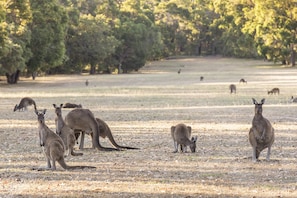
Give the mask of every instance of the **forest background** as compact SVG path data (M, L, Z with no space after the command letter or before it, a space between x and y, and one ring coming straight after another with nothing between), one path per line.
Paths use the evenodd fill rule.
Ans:
M268 61L272 61L294 66L297 46L297 0L268 0L264 1L260 0L37 0L0 0L0 75L6 75L7 83L12 84L17 83L20 75L25 75L35 77L40 74L79 73L87 71L91 74L102 73L126 73L140 69L148 61L175 56L188 56L219 55L246 58L261 58Z

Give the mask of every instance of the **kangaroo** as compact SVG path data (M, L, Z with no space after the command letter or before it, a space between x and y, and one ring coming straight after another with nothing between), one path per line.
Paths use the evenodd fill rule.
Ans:
M173 139L174 145L175 150L173 151L174 153L178 152L178 147L180 144L181 148L181 152L186 152L187 145L188 147L189 145L191 152L196 152L196 146L197 136L191 138L191 140L189 139L191 135L191 127L181 123L179 124L171 127L171 135Z
M292 95L291 100L291 102L296 103L297 103L297 98L294 98Z
M101 146L99 139L100 130L99 125L96 120L92 112L88 109L87 109L78 108L71 111L67 114L65 118L65 122L69 127L73 129L76 134L79 131L83 131L88 134L92 134L92 141L93 147L97 148L98 150L107 151L119 150L120 149L110 148L106 148ZM84 135L82 135L80 149L83 148L84 139Z
M262 105L263 105L265 101L264 97L259 104L254 98L252 98L253 102L255 105L255 113L254 117L252 121L252 127L250 128L249 135L249 141L253 149L252 156L252 161L255 162L258 160L261 151L265 149L266 148L268 148L266 159L268 162L270 158L271 148L271 147L274 142L275 137L274 136L274 129L271 124L270 121L263 117L262 112Z
M67 169L74 169L91 168L95 168L97 167L89 166L68 166L65 162L64 158L65 146L62 139L58 135L48 128L48 127L45 123L44 114L45 116L46 110L46 109L40 112L36 109L35 112L36 113L39 127L38 127L40 143L40 146L44 148L44 152L47 160L47 167L45 168L39 168L36 170L56 170L56 161L59 163L62 168ZM35 170L34 167L33 170Z
M27 111L27 106L34 105L34 109L36 110L36 104L34 100L32 98L28 97L23 97L25 98L22 98L19 104L20 105L16 104L14 108L14 113L17 110L21 111L19 110L25 111L23 110Z
M200 76L200 81L203 81L204 79L204 77L202 76Z
M55 119L56 129L56 134L58 134L62 139L65 145L65 150L69 152L67 152L67 156L70 154L74 156L79 156L84 154L82 153L75 153L74 151L74 147L76 140L74 132L70 127L66 125L62 117L62 108L63 104L59 105L61 106L56 106L56 104L53 104L54 108L55 108L55 112L57 116Z
M109 140L114 147L118 149L140 149L138 148L126 146L121 146L116 143L114 139L110 129L106 122L98 118L96 118L96 120L99 125L99 127L100 131L99 136L103 138L108 137ZM80 148L81 149L83 149L83 145L82 140L84 140L84 137L81 137ZM75 134L77 139L79 138L80 132ZM86 135L84 134L86 133L82 131L82 136ZM93 136L92 132L90 135Z
M243 83L247 84L247 81L246 80L242 78L243 79L240 79L239 83Z
M76 105L78 104L69 103L65 103L67 104L64 104L63 108L82 108L82 105L80 104Z
M179 69L177 73L180 74L181 73L181 69Z
M236 93L236 86L234 84L230 84L229 86L230 94L234 93L235 95Z
M278 94L278 96L280 92L279 88L273 88L272 90L268 91L268 95L269 95L272 94L270 95L274 94Z

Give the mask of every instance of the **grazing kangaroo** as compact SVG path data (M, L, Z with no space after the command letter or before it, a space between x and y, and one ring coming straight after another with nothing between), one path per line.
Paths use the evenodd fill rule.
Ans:
M79 131L83 131L88 134L92 134L92 145L99 150L106 151L110 151L117 150L119 149L111 148L106 148L101 146L99 139L100 130L99 125L96 120L93 114L89 109L84 109L78 108L71 111L66 115L65 119L65 123L76 132ZM82 135L80 149L83 148L84 139L84 135Z
M179 69L177 73L180 74L181 73L181 69Z
M67 152L67 156L70 154L74 156L79 156L84 154L82 153L76 153L74 152L74 148L76 141L75 135L73 130L68 126L65 123L62 116L62 109L63 104L59 105L61 106L56 106L56 104L53 104L54 108L55 108L55 112L57 116L55 119L56 129L56 134L57 134L61 137L63 141L65 146L65 150L69 152Z
M82 108L82 105L80 104L76 105L78 104L71 103L67 103L65 104L64 104L63 108Z
M236 93L236 86L234 84L230 84L229 86L230 94L234 93L235 95Z
M280 92L279 88L273 88L272 90L268 91L268 95L269 95L272 94L270 95L274 94L278 94L278 96Z
M203 81L204 79L204 77L202 76L200 76L200 81Z
M243 83L247 84L247 81L246 80L242 78L243 79L240 79L239 83Z
M96 118L97 123L99 124L99 128L100 132L99 131L99 136L103 138L108 137L109 140L114 147L118 149L140 149L138 148L126 146L121 146L116 143L114 139L110 129L106 122L98 118ZM78 148L83 149L83 145L82 141L84 140L84 137L81 137L80 146L80 147ZM80 132L75 134L77 139L79 138ZM85 132L83 130L82 132L82 136L85 136ZM90 135L93 136L92 132Z
M191 133L191 127L181 123L179 124L171 127L171 135L173 139L174 145L174 149L175 147L174 153L178 152L178 148L180 144L181 148L181 152L186 152L187 145L188 147L189 145L191 152L196 152L196 146L197 136L191 138L191 140L190 141Z
M255 113L254 117L252 121L252 127L249 132L249 141L253 148L252 157L253 162L255 162L259 159L260 152L266 148L268 148L266 159L266 160L270 160L271 147L274 142L274 129L271 124L267 119L263 117L262 112L262 105L264 104L265 100L263 98L259 104L254 98L252 98L253 102L255 105Z
M28 97L23 97L25 98L22 98L18 106L17 103L14 108L14 113L16 110L20 110L18 111L23 110L21 111L26 110L27 112L27 107L31 105L34 105L34 109L36 110L36 104L34 100L32 98Z
M292 95L291 100L291 102L296 103L297 103L297 98L294 98Z
M47 161L47 167L45 168L39 168L36 170L56 170L56 161L65 169L74 169L91 168L95 168L97 167L89 166L68 166L65 162L64 158L65 146L62 139L58 135L48 128L45 122L44 116L46 112L46 108L44 110L40 112L37 110L35 110L35 114L36 113L39 126L38 128L40 141L40 146L44 147L44 151Z

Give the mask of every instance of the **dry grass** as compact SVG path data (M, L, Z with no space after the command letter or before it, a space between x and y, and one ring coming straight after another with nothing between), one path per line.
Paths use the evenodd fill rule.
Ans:
M0 197L245 197L296 197L297 185L296 148L297 130L296 105L289 102L291 95L297 96L297 69L286 68L260 61L217 58L188 59L170 60L150 63L138 73L125 75L98 75L58 76L40 77L36 80L22 79L18 85L7 85L2 81L0 85L1 110L0 125L1 140L0 149ZM130 150L118 152L102 152L91 149L91 142L88 136L83 156L65 158L68 165L86 165L97 166L96 170L84 170L64 171L58 164L58 171L31 171L32 167L46 166L46 162L38 143L37 121L32 107L26 112L12 112L13 107L25 96L34 98L39 108L47 108L46 121L49 127L54 130L54 109L51 105L69 102L81 104L93 111L95 115L108 123L118 144L140 147L140 150ZM261 162L252 163L251 158L252 150L247 138L253 115L252 96L259 100L266 97L263 115L272 122L276 133L276 140L272 148L271 161L265 161L266 149L260 156ZM180 122L193 126L193 135L198 135L198 153L173 153L173 144L170 134L170 127ZM275 87L280 87L280 96L267 96L267 90ZM232 83L236 84L238 93L230 96L228 86ZM248 84L239 84L239 78L246 78ZM87 78L91 84L87 87L83 84ZM101 140L103 145L110 146L109 141ZM63 110L63 116L67 114L70 110ZM204 76L205 80L200 82L200 76ZM181 75L176 73L181 68Z

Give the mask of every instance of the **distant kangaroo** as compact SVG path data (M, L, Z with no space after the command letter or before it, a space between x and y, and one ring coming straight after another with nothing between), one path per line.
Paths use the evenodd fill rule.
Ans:
M180 144L181 148L181 152L186 152L187 145L188 147L189 145L191 152L196 152L196 146L197 136L191 138L191 140L190 141L191 133L191 127L181 123L179 124L171 127L171 135L173 139L174 145L174 149L175 147L174 153L178 152L178 148Z
M262 112L262 105L264 104L265 100L266 99L262 99L260 104L253 98L252 97L253 102L255 105L255 113L254 117L252 121L252 127L249 132L249 141L252 146L253 150L252 155L252 161L255 162L258 160L261 151L265 149L266 148L268 148L266 159L266 160L270 160L271 147L274 142L275 137L274 136L274 129L271 124L267 119L263 117Z
M65 146L65 150L68 151L67 154L67 155L72 154L70 155L76 156L83 155L83 153L76 153L74 152L74 148L76 141L75 135L73 130L68 126L65 123L62 116L62 109L63 104L59 105L61 106L56 106L56 104L53 104L54 108L55 108L55 112L57 116L55 119L56 129L56 133L61 137L63 141Z
M243 83L247 84L247 81L246 80L242 78L243 79L240 79L239 83Z
M22 110L23 112L23 110L27 111L27 107L31 105L34 105L34 109L36 110L36 104L34 100L32 98L28 97L23 97L25 98L22 98L18 106L17 103L14 108L14 113L16 110L20 110L18 111Z
M44 152L46 156L47 162L47 167L45 168L39 168L36 170L56 170L56 161L65 169L74 169L91 168L95 168L97 167L89 166L69 166L65 163L64 158L65 146L62 139L58 135L48 128L46 124L45 123L44 116L46 112L46 108L41 112L35 109L35 113L36 113L39 126L38 128L40 141L40 146L44 148Z
M65 104L64 104L63 108L82 108L82 105L80 104L76 105L78 104L71 103L67 103Z
M294 98L292 95L291 100L291 102L296 103L297 103L297 98Z
M96 120L92 112L88 109L87 109L78 108L71 111L66 115L65 119L65 123L76 132L79 131L83 131L87 133L88 134L92 134L92 142L93 146L99 150L106 151L111 151L118 150L120 149L102 147L99 140L100 130L99 125ZM83 148L84 136L82 136L81 143L83 145L79 146Z
M230 84L229 86L230 94L234 93L235 95L236 93L236 86L234 84Z
M126 146L121 146L116 143L114 139L110 129L108 125L102 120L98 118L96 118L96 120L99 125L99 129L100 131L99 136L103 138L108 137L109 140L114 147L118 149L140 149L138 148ZM81 136L80 147L78 148L83 149L83 145L84 145L82 141L84 140L84 137L82 137ZM80 132L75 134L77 139L79 138ZM82 131L82 136L85 136L85 132ZM90 135L93 137L93 136L92 132Z
M278 96L280 92L279 88L273 88L272 90L268 91L268 95L269 95L272 94L270 95L274 94L278 94Z

